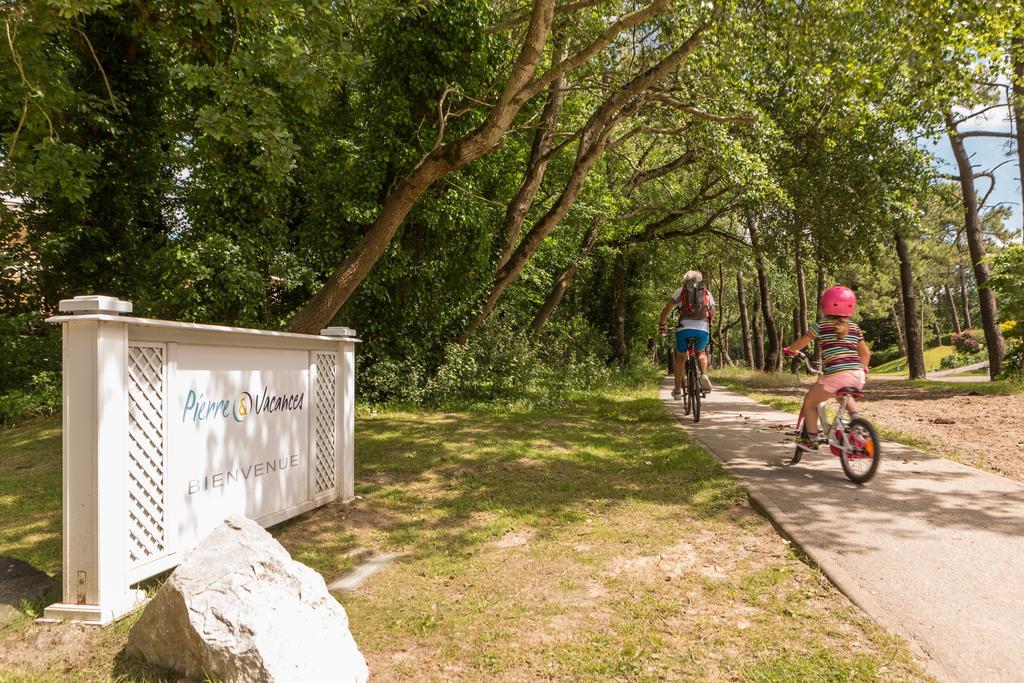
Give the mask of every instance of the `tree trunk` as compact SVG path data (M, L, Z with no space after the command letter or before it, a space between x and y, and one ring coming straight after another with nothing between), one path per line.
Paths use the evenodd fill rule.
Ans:
M800 308L798 307L793 309L792 320L792 331L794 340L802 336L801 323L802 318ZM797 374L800 366L800 361L796 358L792 358L790 364L790 370L793 374ZM805 317L804 319L804 323L806 326Z
M965 276L966 269L962 261L958 265L958 275L961 300L964 313L964 329L970 330L974 328L971 316L970 305L967 288L966 275Z
M613 328L614 340L613 359L621 366L626 363L627 349L625 338L625 314L626 292L626 268L624 262L625 257L620 255L615 259L613 272L614 286L614 293Z
M937 346L942 346L942 336L940 328L938 321L933 321L932 326L936 339Z
M536 130L525 175L519 189L507 208L502 226L503 244L495 270L499 270L508 260L519 239L523 223L535 196L544 178L550 159L549 154L551 150L557 123L564 102L566 80L563 74L550 84L544 108ZM558 39L556 34L556 45L553 57L555 64L565 58L565 47L563 42Z
M907 356L907 349L906 342L903 330L903 325L901 321L901 315L897 312L897 307L893 305L890 312L897 334L897 344L901 356ZM899 309L902 310L902 295L900 292L900 304Z
M784 330L784 324L780 324L777 329L776 347L777 351L776 356L776 362L773 371L778 372L782 370L782 355L780 351L784 344L784 339L785 335Z
M947 282L942 285L946 296L949 307L953 328L957 334L962 332L956 305L950 288Z
M917 297L918 301L918 306L920 318L920 327L919 327L922 343L922 349L925 348L925 332L927 328L925 323L926 313L926 301L923 293L919 292Z
M813 320L817 321L821 311L821 302L825 290L826 280L826 275L824 266L819 259L817 266L817 279L816 302L815 309L813 313ZM818 367L822 367L822 361L821 346L820 342L816 340L814 344L814 352L815 362Z
M752 369L756 368L753 352L750 324L745 296L742 272L737 270L736 276L737 290L737 302L739 309L743 346L744 358L748 367Z
M632 114L641 103L637 96L677 69L703 40L706 25L699 26L686 42L656 64L619 89L615 90L589 118L580 135L575 162L568 181L561 194L544 216L539 219L523 239L505 265L497 272L481 311L457 337L455 342L463 344L494 309L507 287L516 281L526 263L573 205L592 167L611 143L611 135L621 119Z
M565 293L571 285L577 273L580 262L589 254L595 244L599 229L599 221L595 218L592 222L592 226L584 236L579 257L565 268L555 280L553 287L541 308L536 315L530 327L532 335L540 332L550 315L560 303Z
M987 285L990 274L989 266L985 258L984 244L980 221L978 201L975 189L973 169L962 140L957 134L952 114L947 114L946 119L950 143L957 163L965 210L966 237L976 280L983 326L989 362L989 374L993 379L1002 372L1002 366L1004 351L1004 340L998 322L998 312L994 292Z
M727 350L724 349L726 343L725 338L727 334L727 329L723 332L723 324L725 319L723 302L724 298L724 288L725 284L724 275L724 267L721 261L719 261L718 268L718 282L717 293L715 297L716 312L715 317L715 338L717 342L716 349L719 359L719 368L724 364L724 357L727 356Z
M900 286L902 297L909 375L910 379L925 379L925 369L921 333L919 322L911 262L907 245L902 235L897 231L895 235L896 248L899 259L900 269Z
M1013 61L1014 79L1012 89L1012 114L1014 121L1018 162L1018 173L1021 178L1020 186L1022 201L1024 207L1024 128L1021 127L1024 123L1024 39L1014 36L1011 40L1011 48L1013 52ZM1021 240L1024 245L1024 225L1021 225Z
M729 337L730 329L732 324L735 324L735 321L729 325L724 326L721 333L720 356L722 368L726 365L733 366L736 365L730 354L729 349L730 342Z
M776 325L771 308L767 277L764 266L763 256L760 251L757 234L756 220L748 216L748 227L754 252L759 286L759 295L762 318L764 323L767 346L764 357L764 370L773 372L779 368L779 331Z
M797 283L798 303L799 307L797 311L798 319L798 334L795 334L794 338L801 336L807 332L808 326L808 300L805 282L801 245L800 241L802 236L799 231L796 233L795 256L795 266Z
M755 305L754 313L751 320L753 349L752 352L754 363L753 368L758 370L765 371L765 363L764 344L761 326L759 320L757 306Z

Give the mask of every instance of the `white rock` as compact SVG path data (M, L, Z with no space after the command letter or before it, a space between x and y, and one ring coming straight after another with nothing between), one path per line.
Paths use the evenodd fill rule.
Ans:
M295 681L367 681L369 669L350 632L345 610L328 592L323 578L309 567L293 560L285 549L254 521L237 516L227 519L192 552L161 587L129 634L127 654L201 680L208 677L228 681L290 682Z

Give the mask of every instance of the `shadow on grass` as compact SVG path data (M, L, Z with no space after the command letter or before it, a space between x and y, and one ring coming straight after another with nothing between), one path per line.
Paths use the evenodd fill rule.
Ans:
M328 576L345 566L335 558L355 542L349 527L371 528L384 535L385 545L420 557L438 554L464 556L508 529L510 521L536 529L538 534L585 520L591 514L637 501L684 505L689 519L724 515L744 494L719 464L666 419L664 408L656 398L598 396L566 404L554 416L549 409L504 415L473 413L412 413L361 420L357 425L357 493L363 498L348 505L335 504L278 527L299 560L306 553L327 549L317 569ZM494 529L491 519L506 527Z
M0 554L18 558L53 576L61 569L61 470L62 448L60 418L52 417L34 420L22 426L0 429Z

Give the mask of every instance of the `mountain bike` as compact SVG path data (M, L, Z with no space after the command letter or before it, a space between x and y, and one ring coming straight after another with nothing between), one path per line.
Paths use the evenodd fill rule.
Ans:
M696 423L700 421L701 413L701 401L706 395L700 381L700 373L697 358L698 353L695 348L696 339L688 339L683 382L682 386L684 415L693 415L693 421ZM670 355L674 357L675 341L675 332L664 332L663 335L670 335L672 343Z
M699 423L701 415L701 400L706 396L700 381L700 375L697 360L697 352L695 348L696 341L692 338L687 340L687 356L684 373L684 416L692 413L694 423Z
M880 440L876 429L870 422L862 418L849 419L847 408L850 399L858 400L864 395L857 387L845 387L836 392L835 399L840 407L830 423L825 412L828 401L819 404L818 411L820 426L819 434L824 435L823 442L828 445L832 454L840 458L840 462L845 475L853 482L859 484L867 483L876 474L881 458ZM812 366L806 353L798 352L794 357L801 360L809 372L819 376L823 374L820 366ZM802 412L796 424L796 434L807 437L807 429ZM804 452L797 444L790 464L798 464L801 460Z

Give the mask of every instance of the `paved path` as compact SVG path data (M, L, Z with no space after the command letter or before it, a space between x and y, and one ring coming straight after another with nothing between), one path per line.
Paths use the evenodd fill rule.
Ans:
M988 361L981 362L948 370L930 371L926 373L926 379L947 382L986 382L990 381L989 375L975 375L963 374L970 371L985 368L989 365ZM907 380L909 376L899 375L872 375L870 379L891 380Z
M793 425L795 417L718 388L705 399L701 423L682 415L682 404L670 399L671 380L662 384L661 397L686 430L722 460L743 483L754 501L853 601L884 626L906 638L925 661L931 674L943 681L1024 681L1024 485L886 441L878 474L868 485L859 487L846 480L837 459L825 453L806 455L800 465L788 466L793 446L784 432Z
M941 378L946 378L958 375L974 370L987 369L990 363L987 360L951 369L935 371L928 373L930 377ZM987 374L975 377L983 377L988 378Z

